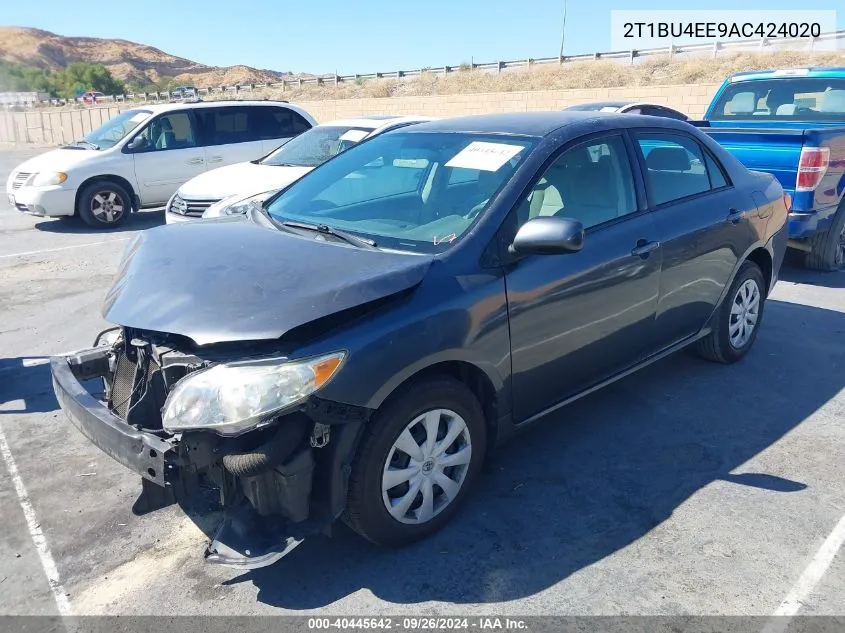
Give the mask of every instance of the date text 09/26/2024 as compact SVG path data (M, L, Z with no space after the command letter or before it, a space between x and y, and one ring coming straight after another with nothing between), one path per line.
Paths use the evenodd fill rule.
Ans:
M432 630L527 630L527 624L524 620L516 618L478 616L480 617L404 617L400 618L386 617L324 617L308 618L308 630L395 630L399 631Z

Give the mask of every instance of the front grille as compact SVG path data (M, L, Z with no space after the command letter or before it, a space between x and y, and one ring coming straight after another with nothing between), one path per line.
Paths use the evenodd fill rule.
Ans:
M220 200L219 198L213 199L198 199L184 198L178 194L173 198L168 211L190 217L201 217L207 208Z
M28 212L29 210L27 206L27 205L20 203L16 203L15 205L18 210L24 212Z
M32 175L32 173L22 172L18 172L14 174L11 186L12 190L16 190L20 188Z

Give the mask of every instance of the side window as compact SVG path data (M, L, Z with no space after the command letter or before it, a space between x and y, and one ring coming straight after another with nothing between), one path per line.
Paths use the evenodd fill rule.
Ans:
M710 184L712 189L718 189L727 186L727 180L721 167L715 158L710 153L705 151L704 155L707 169L710 179Z
M711 190L710 179L701 146L691 138L679 134L641 133L636 136L645 161L646 169L645 175L652 205L663 204Z
M311 124L300 115L292 110L287 108L272 108L263 106L255 108L270 112L270 117L264 130L264 135L261 137L266 139L279 138L287 138L295 136L312 128Z
M247 142L258 140L257 131L250 129L249 108L241 106L231 107L210 108L198 110L204 122L206 145L222 145Z
M197 146L196 135L190 114L183 112L176 112L157 117L143 130L140 136L144 139L142 147L135 151L161 151L177 149L192 148Z
M549 166L520 208L519 223L541 216L558 216L578 219L586 229L637 211L633 176L624 141L621 136L615 135L580 144L567 150Z

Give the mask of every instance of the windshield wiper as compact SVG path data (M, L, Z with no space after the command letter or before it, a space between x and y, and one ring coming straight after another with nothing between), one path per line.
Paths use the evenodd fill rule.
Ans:
M97 150L101 150L100 146L84 139L79 140L75 141L70 146L77 146L84 145L92 149Z
M367 248L377 248L376 241L362 237L342 230L336 229L324 224L315 224L291 221L279 222L283 226L296 229L300 229L313 231L337 237L350 244Z

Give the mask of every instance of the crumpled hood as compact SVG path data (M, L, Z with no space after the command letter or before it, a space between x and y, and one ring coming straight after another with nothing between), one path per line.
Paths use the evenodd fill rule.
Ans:
M189 198L206 199L213 198L220 199L239 194L257 193L284 187L314 168L308 167L290 167L263 165L245 162L214 169L194 177L179 188L179 195Z
M105 299L102 314L109 321L119 325L187 336L199 345L221 342L276 339L296 327L325 316L412 288L423 279L433 257L371 250L297 236L262 226L244 217L160 226L140 233L126 250L114 282Z
M54 149L34 157L26 161L15 167L14 172L20 171L30 173L35 173L47 171L65 171L83 162L89 162L98 158L103 155L101 151L86 149Z

